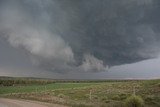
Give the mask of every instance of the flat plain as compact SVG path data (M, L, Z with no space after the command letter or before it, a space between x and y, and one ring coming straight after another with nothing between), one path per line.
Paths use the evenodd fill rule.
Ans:
M126 99L133 94L141 97L144 101L144 106L147 107L160 107L160 80L158 79L156 80L119 80L89 81L55 81L49 82L45 84L14 84L10 86L5 86L1 85L0 88L0 96L4 98L23 99L37 101L60 104L69 106L74 107L124 107Z

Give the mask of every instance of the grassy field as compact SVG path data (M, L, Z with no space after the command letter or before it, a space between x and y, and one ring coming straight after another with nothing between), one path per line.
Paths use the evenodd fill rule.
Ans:
M0 93L1 97L19 98L24 99L36 100L45 102L54 103L58 103L71 106L74 107L124 107L124 103L127 98L133 94L135 94L143 98L145 105L145 107L160 107L160 80L143 80L141 81L114 81L98 82L94 82L82 83L84 82L76 83L55 83L43 85L37 85L17 86L10 86L6 87L2 86L0 88Z
M54 84L41 85L37 85L21 86L14 86L4 87L0 87L0 94L4 94L17 93L26 93L37 92L41 92L54 90L63 89L69 89L83 87L94 85L96 84L94 83L52 83Z

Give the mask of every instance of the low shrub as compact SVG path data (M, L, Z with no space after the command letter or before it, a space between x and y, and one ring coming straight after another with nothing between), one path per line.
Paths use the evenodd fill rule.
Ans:
M105 96L100 99L103 101L105 101L109 99L107 98L109 97Z
M160 83L158 83L157 86L160 87Z
M119 95L120 100L123 100L127 98L127 95L122 93L122 94Z
M58 97L60 98L64 98L66 96L63 94L59 94Z
M133 95L129 97L128 97L125 102L126 107L143 107L144 106L144 102L142 98L139 96Z
M120 100L120 97L118 95L114 95L112 98L112 100Z

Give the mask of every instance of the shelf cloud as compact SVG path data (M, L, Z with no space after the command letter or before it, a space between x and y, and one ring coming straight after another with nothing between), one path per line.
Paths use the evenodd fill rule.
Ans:
M160 26L159 21L160 17L159 13L160 7L159 8L160 1L158 0L92 0L92 2L88 0L44 0L0 0L0 36L4 38L5 41L15 48L25 50L33 65L39 68L55 72L61 72L78 71L91 72L108 71L109 67L120 65L133 63L148 59L157 58L160 53L160 31L159 33Z

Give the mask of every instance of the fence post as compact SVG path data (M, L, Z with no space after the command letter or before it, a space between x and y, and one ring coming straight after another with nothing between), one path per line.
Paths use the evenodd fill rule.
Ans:
M89 96L91 101L92 97L92 90L90 90L90 95Z

